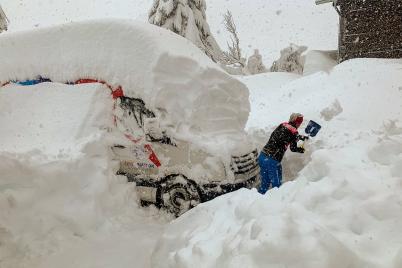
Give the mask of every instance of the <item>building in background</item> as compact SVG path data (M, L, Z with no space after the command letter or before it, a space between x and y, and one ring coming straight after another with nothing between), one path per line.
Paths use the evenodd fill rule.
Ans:
M339 62L354 58L402 58L402 0L316 0L316 4L332 3L339 15L339 34L338 57Z

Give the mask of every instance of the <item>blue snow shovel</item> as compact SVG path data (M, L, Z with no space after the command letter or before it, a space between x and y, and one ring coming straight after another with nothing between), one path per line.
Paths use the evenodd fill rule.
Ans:
M312 120L310 120L305 130L305 133L310 137L315 137L321 128L321 125ZM305 142L304 140L301 147L304 148Z
M321 128L321 125L320 125L314 121L312 120L310 120L305 130L305 133L309 135L311 137L315 137Z

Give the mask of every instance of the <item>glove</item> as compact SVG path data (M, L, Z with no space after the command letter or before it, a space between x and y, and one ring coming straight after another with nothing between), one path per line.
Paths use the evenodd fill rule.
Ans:
M301 147L299 147L299 151L300 153L304 153L305 152L305 148Z
M304 141L309 139L309 136L298 135L297 139L300 140Z

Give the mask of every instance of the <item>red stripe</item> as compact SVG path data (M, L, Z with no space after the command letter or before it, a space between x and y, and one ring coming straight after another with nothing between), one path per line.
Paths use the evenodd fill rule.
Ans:
M75 82L75 84L79 84L92 83L98 83L99 81L95 79L83 78L85 79L80 79Z
M286 122L281 124L288 129L288 130L292 132L292 134L296 134L298 133L297 129L293 126Z
M132 135L128 134L124 134L126 138L127 138L131 141L135 143L138 143L142 138L142 137L135 139Z
M100 80L88 78L82 78L84 79L80 79L75 82L75 84L79 84L94 83L100 83L106 85L112 92L113 90L112 86L107 83L107 82Z
M144 144L144 148L150 153L149 158L149 160L153 163L158 167L162 166L161 165L161 164L157 156L154 151L153 151L151 146L150 144L146 144L145 146Z

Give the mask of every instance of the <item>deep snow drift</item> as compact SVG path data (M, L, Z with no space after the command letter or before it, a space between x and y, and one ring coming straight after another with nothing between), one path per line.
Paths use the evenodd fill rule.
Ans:
M125 177L114 175L118 164L111 160L108 150L113 139L109 130L112 126L112 101L108 88L100 84L70 86L62 84L45 83L35 86L25 87L10 85L0 88L0 123L2 127L0 157L0 268L38 267L110 267L119 262L119 267L145 267L149 265L149 248L153 247L156 239L165 221L154 217L155 212L139 209L132 185L128 184Z
M3 127L0 149L0 266L8 268L29 267L87 267L114 266L117 262L120 267L149 267L151 250L163 227L165 214L154 209L138 209L138 201L134 193L134 185L127 183L127 177L115 175L118 167L109 150L122 135L118 135L113 120L115 99L111 93L121 86L125 96L141 98L163 121L177 137L191 139L198 136L197 145L211 146L230 160L229 148L237 149L247 144L244 128L249 112L248 91L244 84L225 73L189 42L167 31L154 26L126 21L106 20L65 25L28 32L8 33L0 35L0 123ZM19 86L15 83L29 79L36 79L39 75L54 82L31 86ZM67 85L83 78L95 79L106 83ZM218 139L218 135L227 135L233 139Z
M225 73L202 52L189 41L167 30L152 25L126 20L105 19L86 22L72 23L53 27L13 33L5 33L0 36L0 60L0 85L12 80L35 79L38 75L56 82L74 82L83 77L107 82L114 90L120 86L123 90L125 96L143 99L147 108L159 116L162 127L174 133L175 137L191 141L225 158L230 156L234 150L247 154L251 149L248 143L242 148L238 148L238 144L246 141L244 127L248 118L250 107L247 88L242 83ZM234 143L221 145L228 140ZM230 139L225 137L229 133Z
M79 156L81 151L86 144L92 140L102 139L102 132L111 127L112 117L112 100L108 88L99 84L84 84L79 86L65 85L53 83L44 83L44 84L32 87L9 85L1 88L0 97L0 124L2 128L2 138L0 142L0 147L2 152L22 154L32 152L41 154L50 160L68 158L75 158Z
M196 47L187 40L167 30L152 25L126 20L117 20L108 19L67 24L54 27L14 33L5 33L0 36L0 56L2 63L0 67L0 84L13 80L33 79L39 75L57 82L73 82L82 78L91 78L105 81L114 88L120 85L123 89L125 96L141 98L150 109L157 110L166 110L173 114L168 120L177 120L188 123L199 122L204 126L208 122L210 128L216 127L217 121L215 116L212 120L207 116L215 112L222 114L223 119L231 114L240 122L231 122L237 131L241 131L248 118L249 103L243 100L248 98L248 92L245 86L225 73ZM225 98L227 106L210 105L217 98ZM186 108L190 101L195 105L195 112ZM206 113L201 110L214 111ZM192 119L197 116L200 120ZM179 98L185 95L186 99ZM203 114L207 117L200 118Z
M354 60L338 66L329 74L323 72L303 77L290 74L268 74L242 79L250 88L252 105L247 128L261 148L273 127L287 119L290 113L296 111L306 114L306 119L313 119L323 124L323 129L315 139L309 141L307 155L287 154L284 165L286 178L296 180L262 197L254 191L242 190L199 206L169 225L153 255L153 267L286 267L391 267L398 268L402 266L401 233L401 191L402 149L401 97L402 91L401 64L390 61ZM160 219L157 211L138 208L132 186L128 185L125 179L106 172L106 166L113 165L105 156L104 148L97 138L105 134L96 122L91 122L87 127L99 135L89 138L86 134L79 137L84 142L79 146L61 141L46 147L48 152L56 152L55 148L74 148L70 152L80 152L73 157L68 154L43 155L37 151L26 153L1 153L0 171L0 267L10 268L29 267L150 267L150 257L165 221ZM210 0L208 14L211 27L217 34L218 41L224 44L220 13L227 7L236 6L235 18L239 17L239 31L247 51L259 47L267 63L290 41L316 49L335 49L337 14L330 5L314 6L314 1L300 0L278 1L254 0L252 9L249 0L228 1ZM10 10L11 28L29 28L36 24L50 24L96 16L114 16L139 17L145 21L150 1L145 0L131 1L93 1L67 0L26 1L4 0L1 5ZM15 122L34 130L52 130L47 123L58 125L57 120L49 119L44 122L33 114L27 113L14 118L26 118L25 124ZM6 116L19 105L18 101L10 100L0 106L1 120L14 121ZM21 69L12 74L21 80L37 72L19 73L26 64L20 52L17 56ZM329 59L311 67L312 73L322 67L327 73L331 64ZM104 48L106 54L113 45L120 45L116 41L101 39L111 45ZM39 148L53 141L36 139ZM46 49L36 61L47 59L49 53ZM109 100L99 93L92 95L104 100L106 105ZM67 114L59 114L61 121L66 121ZM27 137L37 139L33 130ZM43 40L44 49L52 44ZM18 147L7 144L9 151ZM112 69L124 70L115 64ZM313 19L305 14L319 15ZM25 149L33 145L24 142ZM22 42L17 45L26 48Z
M157 245L153 257L154 267L364 267L402 267L402 235L399 230L402 223L402 172L402 62L397 60L358 59L340 64L329 73L323 72L300 78L288 75L289 82L283 83L283 75L266 74L265 92L258 81L251 79L243 80L250 86L253 111L249 123L249 127L266 127L269 133L279 123L286 120L291 112L303 112L307 119L314 119L324 126L318 136L308 142L306 155L297 155L299 173L293 182L287 182L279 189L273 189L263 196L252 190L240 190L200 205L169 225ZM275 83L281 86L275 88L267 86ZM260 141L261 147L266 141L266 136Z

